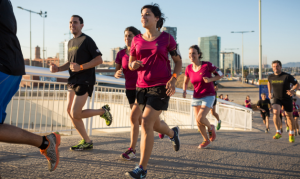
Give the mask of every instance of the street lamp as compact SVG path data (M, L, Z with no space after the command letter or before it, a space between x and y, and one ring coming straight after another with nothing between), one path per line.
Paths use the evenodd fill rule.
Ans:
M235 31L237 32L232 31L231 33L241 33L242 35L242 83L244 83L243 73L244 69L244 62L243 47L243 34L246 33L250 33L255 31Z
M44 12L40 11L40 13L38 13L43 19L43 65L42 65L44 69L45 65L45 19L47 16L47 11Z
M32 61L31 63L32 57L32 53L31 38L31 13L41 14L37 12L31 10L25 9L19 6L16 7L22 10L28 11L30 14L30 60L29 61L31 67L32 65Z

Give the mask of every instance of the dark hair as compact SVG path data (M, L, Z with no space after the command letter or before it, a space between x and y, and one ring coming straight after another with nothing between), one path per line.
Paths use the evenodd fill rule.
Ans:
M266 97L266 93L261 93L261 95L265 95Z
M127 30L128 31L132 32L135 36L139 34L141 34L141 32L139 30L132 26L127 27L124 31L124 34Z
M203 54L198 46L199 45L193 45L188 49L192 49L192 48L196 50L197 50L198 54L200 54L199 59L202 59L203 58Z
M293 101L297 101L297 98L293 98Z
M83 24L83 20L82 17L81 17L78 15L74 15L71 17L75 17L79 18L80 24Z
M159 17L159 19L156 25L156 28L160 29L162 27L165 20L164 15L161 11L158 4L156 3L154 4L146 5L141 8L141 13L142 11L142 10L147 8L151 10L151 11L154 15L155 17Z
M279 60L275 60L272 62L272 66L274 63L278 63L281 67L282 66L281 62Z

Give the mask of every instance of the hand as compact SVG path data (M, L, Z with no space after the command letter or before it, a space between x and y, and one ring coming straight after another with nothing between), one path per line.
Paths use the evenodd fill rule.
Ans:
M186 91L183 91L183 98L186 98L186 93L187 95Z
M272 99L273 97L272 93L269 93L269 99Z
M140 66L144 67L144 64L143 66L142 61L136 60L137 61L133 61L130 65L131 65L131 69L132 68L135 70L139 68Z
M175 86L176 81L172 76L171 79L167 82L166 86L167 92L165 93L169 96L170 96L174 95L176 91Z
M57 65L56 65L53 63L51 63L50 70L51 73L55 73L58 72L58 68Z
M267 112L263 109L260 111L265 112Z
M119 78L122 76L122 68L116 72L114 76L114 77L118 79Z
M77 72L81 70L80 67L80 65L76 63L70 63L70 70L73 72Z
M295 93L295 91L293 90L287 90L287 94L290 96L293 96Z
M203 77L204 82L207 83L212 82L210 78L206 77Z

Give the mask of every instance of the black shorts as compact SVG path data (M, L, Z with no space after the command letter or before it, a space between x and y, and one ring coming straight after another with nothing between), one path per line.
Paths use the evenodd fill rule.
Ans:
M286 99L282 100L275 98L274 97L272 105L277 104L281 106L284 106L284 110L287 112L293 112L293 104L292 99Z
M217 102L217 98L216 96L213 104L213 106L215 106Z
M134 104L134 103L136 99L136 90L127 90L126 88L126 96L128 100L129 104Z
M146 88L138 88L136 89L137 103L140 105L144 105L144 107L147 105L149 105L154 109L158 111L163 110L167 110L170 97L168 96L167 96L166 92L167 90L165 85L161 86L157 86Z
M270 117L270 111L268 110L265 111L267 112L261 112L261 117L262 115L263 120L265 120L267 116Z
M69 90L73 90L77 96L81 96L86 94L87 92L90 98L91 97L93 92L94 86L95 85L79 84L68 84L68 88Z

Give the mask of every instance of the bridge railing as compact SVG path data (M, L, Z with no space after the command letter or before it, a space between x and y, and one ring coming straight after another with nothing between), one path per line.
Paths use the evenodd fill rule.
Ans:
M75 131L71 119L67 113L67 84L62 82L28 80L22 79L18 92L14 96L7 108L7 115L5 123L11 124L35 133L46 133L54 131L65 132L70 132ZM130 107L125 94L125 88L119 88L103 86L101 83L124 85L124 79L116 79L112 77L96 75L97 83L94 87L94 91L92 97L87 100L84 109L100 109L104 104L109 104L113 118L113 122L111 126L106 126L104 120L99 116L83 119L88 134L91 135L93 130L102 129L130 128ZM236 104L218 99L217 110L222 121L222 128L233 129L252 130L252 110ZM197 128L190 99L171 97L169 105L168 111L163 111L159 118L171 126L179 126L182 128ZM35 75L43 77L68 78L67 72L63 73L50 73L48 69L43 68L26 66L26 71L27 75ZM210 113L207 118L212 122L216 124L216 120ZM176 89L177 92L182 92L182 89ZM192 91L188 91L188 94L192 94Z

